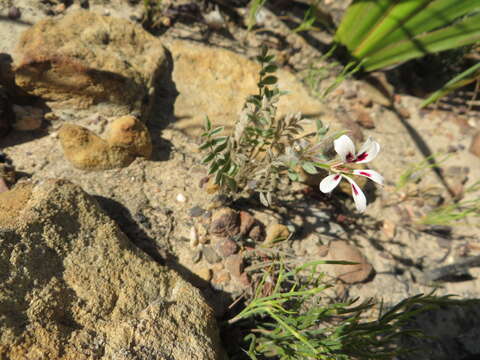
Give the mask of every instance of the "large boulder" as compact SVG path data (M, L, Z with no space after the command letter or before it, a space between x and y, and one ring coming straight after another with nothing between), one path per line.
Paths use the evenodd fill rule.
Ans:
M16 83L27 92L53 102L58 107L74 107L82 110L96 104L101 104L96 110L105 115L124 115L133 111L141 112L148 108L148 104L159 76L168 69L164 47L160 41L137 25L125 20L99 15L85 10L71 11L63 17L43 19L23 33L16 49L15 60Z
M111 219L103 212L95 200L76 185L62 180L47 180L35 185L31 183L20 183L12 190L0 194L0 359L116 359L212 360L223 358L213 313L198 291L173 271L160 265L134 246Z

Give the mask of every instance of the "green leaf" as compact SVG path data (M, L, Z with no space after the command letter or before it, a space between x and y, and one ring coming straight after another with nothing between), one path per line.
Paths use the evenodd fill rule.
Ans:
M317 174L318 172L315 166L312 162L304 162L302 165L302 167L307 173L312 174Z
M268 76L264 78L263 78L261 82L265 85L272 85L276 83L278 79L274 76Z
M209 162L214 159L215 155L215 153L210 153L210 154L203 158L201 162L204 164L205 164Z
M452 79L448 82L439 90L435 92L420 105L420 107L424 107L436 101L447 94L472 82L480 80L480 62L479 62L466 70Z
M208 117L208 115L205 119L205 124L204 126L207 132L211 130L211 122Z
M278 70L278 66L274 64L270 64L266 66L262 71L265 73L273 73L277 71Z
M211 140L207 141L203 143L199 146L199 149L202 150L206 149L210 147L214 144L214 140Z
M222 126L220 127L218 127L214 129L209 132L209 136L211 137L219 133L224 130L224 127Z

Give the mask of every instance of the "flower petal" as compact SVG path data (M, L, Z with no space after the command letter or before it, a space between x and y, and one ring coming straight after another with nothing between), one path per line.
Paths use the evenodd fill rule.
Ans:
M338 185L341 180L342 176L339 174L333 174L326 177L321 181L320 186L320 191L324 193L328 193L332 191Z
M341 158L343 162L353 162L355 159L355 148L354 144L351 139L347 136L346 135L342 135L342 136L335 140L334 143L334 148L337 153Z
M380 146L378 142L374 141L370 136L362 146L356 156L356 158L354 162L359 163L365 163L373 160L378 154L380 150Z
M384 179L382 175L377 172L373 170L368 169L366 170L353 170L353 174L361 176L364 176L381 185L385 184L384 183Z
M345 178L350 182L352 190L352 194L356 207L359 212L363 212L366 208L366 198L363 192L359 186L358 186L354 180L348 177L343 175L344 179Z

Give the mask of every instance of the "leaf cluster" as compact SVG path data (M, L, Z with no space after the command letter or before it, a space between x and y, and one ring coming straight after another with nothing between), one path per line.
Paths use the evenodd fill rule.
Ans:
M259 79L257 85L258 93L248 97L241 114L236 122L232 135L222 135L223 127L213 128L208 117L205 124L205 131L202 135L203 141L200 148L208 153L203 159L203 163L209 165L209 175L214 177L215 184L219 185L222 192L235 197L257 193L261 202L267 207L272 203L274 192L288 188L288 177L292 180L298 180L297 167L303 168L307 173L317 173L317 167L326 167L321 162L322 158L320 154L321 142L328 130L321 122L317 120L317 131L308 134L304 133L303 120L300 114L289 115L285 117L277 117L277 104L280 97L283 93L277 87L278 80L275 74L277 67L274 63L274 56L268 53L268 49L264 48L257 59L260 64Z

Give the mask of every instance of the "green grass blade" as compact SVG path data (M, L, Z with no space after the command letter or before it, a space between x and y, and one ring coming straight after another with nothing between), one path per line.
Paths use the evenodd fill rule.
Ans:
M480 0L459 1L457 0L437 0L432 2L426 7L420 11L414 16L407 20L403 25L380 41L379 42L377 49L384 47L408 37L412 37L450 24L464 15L480 10Z
M422 56L428 53L438 52L474 43L480 40L480 14L478 14L467 18L460 22L433 32L421 35L413 39L409 39L393 44L388 47L381 50L365 60L364 65L365 70L370 71Z
M419 107L424 107L436 101L445 95L474 81L480 79L480 62L479 62L466 70L452 79L448 82L439 90L435 92L422 103Z
M433 0L406 0L398 2L394 7L392 5L382 16L380 20L370 31L367 37L364 38L357 48L353 51L353 55L358 58L363 58L367 53L371 52L384 37L397 29L402 27L402 23L407 20L424 7Z
M355 0L349 7L337 31L335 40L345 45L350 52L353 52L363 40L367 37L371 30L379 21L399 0Z

